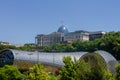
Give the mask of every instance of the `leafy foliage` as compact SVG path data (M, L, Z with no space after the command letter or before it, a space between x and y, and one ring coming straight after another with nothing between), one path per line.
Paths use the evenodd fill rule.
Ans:
M98 44L99 48L100 49L110 52L112 55L116 57L116 59L120 59L120 53L119 55L120 51L120 32L111 32L107 33L101 40L100 38L100 43Z
M65 57L64 56L63 61L65 65L60 72L60 80L115 80L115 79L111 72L109 72L104 66L103 68L104 64L101 64L101 61L99 64L98 60L94 65L93 62L89 61L85 61L84 59L78 60L75 59L75 57L73 61L72 58L68 56L69 57ZM95 57L95 61L96 60L100 59L95 55L94 59Z
M67 58L63 58L63 63L64 61L65 65L60 72L61 78L61 80L77 80L81 79L82 80L87 80L89 75L91 72L89 64L84 62L84 60L77 61L75 58L73 62L71 58L72 57L65 57Z
M116 67L116 80L120 80L120 65L119 63Z
M61 68L60 75L59 74L57 78L56 76L52 74L47 74L49 73L45 72L43 65L39 64L35 64L34 66L30 68L28 72L24 72L24 75L20 73L18 69L16 67L12 66L5 65L3 68L0 68L0 80L115 80L115 78L113 74L108 70L104 69L101 69L96 66L94 66L94 69L90 62L83 61L85 60L83 59L79 60L73 59L72 58L68 56L63 58L63 63L64 61L65 65L62 69ZM117 72L116 76L116 80L119 80L120 76L120 64L116 66L116 72ZM101 75L101 78L98 76ZM101 66L103 65L99 66L102 68ZM101 70L98 70L99 69Z
M51 74L49 74L50 78L49 80L58 80L58 79L55 75Z
M104 75L102 80L115 80L115 76L108 70L104 72ZM117 78L116 80L118 80Z
M27 77L28 80L50 80L50 79L49 75L45 72L43 65L39 64L35 64L34 66L29 69Z
M21 74L17 68L13 66L10 66L6 65L2 68L0 68L0 80L21 80L25 78L25 76Z

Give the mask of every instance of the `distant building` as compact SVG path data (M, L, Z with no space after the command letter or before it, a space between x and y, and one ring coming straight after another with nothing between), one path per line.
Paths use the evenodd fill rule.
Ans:
M10 45L10 43L8 42L4 42L0 41L0 44L3 45Z
M90 32L90 37L89 35L90 39L91 40L95 40L95 39L103 37L103 36L107 33L102 31L99 31L95 32Z
M90 32L82 30L80 30L73 32L69 32L67 28L63 25L61 25L58 29L58 31L56 32L50 33L52 34L46 34L48 35L44 34L40 34L35 37L35 42L37 45L38 46L48 46L52 45L56 43L64 42L67 43L65 42L69 43L73 43L72 42L77 40L82 41L86 41L93 40L97 38L100 38L106 33L101 31L94 32Z
M47 35L41 34L36 36L36 44L39 46L48 46L52 45L56 43L63 42L64 38L64 34L59 32L54 32L52 33Z
M85 41L89 41L89 32L88 31L78 30L80 31L71 32L65 35L64 37L64 41L71 42L76 41L74 40Z

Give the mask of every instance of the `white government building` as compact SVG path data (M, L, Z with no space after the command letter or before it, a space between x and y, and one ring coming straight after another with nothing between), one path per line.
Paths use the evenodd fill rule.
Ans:
M63 25L61 25L58 30L57 32L54 32L50 34L38 34L35 38L35 43L39 46L48 46L52 45L56 43L65 42L70 42L70 43L76 40L82 41L86 41L93 40L97 38L100 38L106 33L102 31L91 32L82 30L75 31L73 32L69 32L67 28Z

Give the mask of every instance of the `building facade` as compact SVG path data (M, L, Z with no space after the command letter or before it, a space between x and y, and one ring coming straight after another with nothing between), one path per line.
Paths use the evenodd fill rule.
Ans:
M94 32L90 32L82 30L75 31L73 32L69 32L67 28L63 25L61 26L60 26L57 32L53 32L53 33L47 35L45 34L40 34L35 37L35 42L37 45L38 46L50 46L56 43L64 42L68 42L72 43L72 42L77 40L80 41L84 41L95 40L96 38L100 38L106 33L101 31Z
M63 42L64 36L64 34L62 33L57 32L53 32L53 33L47 35L41 34L36 36L36 41L35 41L38 46L48 46L52 45L56 43Z
M89 41L89 32L81 30L73 32L71 32L65 35L64 37L64 41L71 42L76 41L74 40L85 41Z
M0 45L10 45L10 43L8 42L4 42L0 41Z
M95 39L103 37L103 36L107 33L102 31L99 31L95 32L90 32L90 37L89 35L90 39L91 40L95 40Z

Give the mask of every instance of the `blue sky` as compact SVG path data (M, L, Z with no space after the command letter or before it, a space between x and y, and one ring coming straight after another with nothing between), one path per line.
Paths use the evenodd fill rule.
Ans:
M13 44L19 44L30 43L34 43L35 41L35 36L38 34L48 34L57 30L61 24L61 23L59 22L64 21L64 26L65 24L69 31L81 30L94 31L120 31L120 0L0 0L0 41L7 41Z

